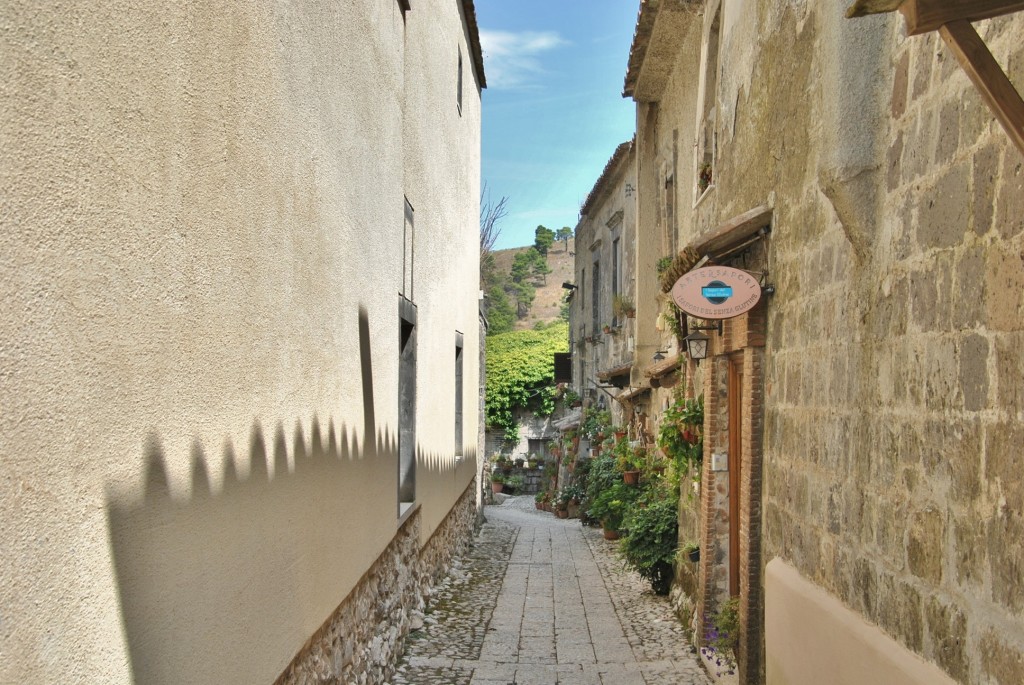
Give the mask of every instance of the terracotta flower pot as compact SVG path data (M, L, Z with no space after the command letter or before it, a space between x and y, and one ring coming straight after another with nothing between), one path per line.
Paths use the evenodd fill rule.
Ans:
M568 511L565 509L557 509L556 512L556 516L560 519L567 519L568 517Z
M500 493L503 491L504 483L491 482L492 493Z
M640 471L624 471L623 474L623 480L625 484L630 485L637 485L639 481Z
M620 538L618 531L613 529L603 528L603 535L604 539L609 540L616 540Z

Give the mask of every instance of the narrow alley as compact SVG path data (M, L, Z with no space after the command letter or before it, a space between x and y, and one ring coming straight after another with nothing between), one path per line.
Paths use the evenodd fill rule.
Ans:
M485 508L486 521L467 552L432 600L422 628L412 633L392 685L612 685L704 684L708 682L686 636L684 626L674 617L667 598L652 595L646 582L624 569L614 552L616 543L603 540L599 530L580 526L578 521L558 519L534 509L532 497L513 497L501 505Z

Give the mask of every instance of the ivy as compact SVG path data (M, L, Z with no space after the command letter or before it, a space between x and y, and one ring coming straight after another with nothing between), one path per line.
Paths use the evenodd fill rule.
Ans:
M568 352L568 326L563 322L558 322L540 330L514 331L487 337L486 382L486 400L485 405L487 425L504 431L506 440L518 442L518 425L514 417L516 409L527 409L538 415L545 416L553 412L555 404L554 352Z

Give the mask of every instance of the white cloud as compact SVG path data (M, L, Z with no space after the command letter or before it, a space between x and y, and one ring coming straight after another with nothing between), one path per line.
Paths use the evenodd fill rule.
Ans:
M485 61L485 71L490 89L519 89L536 87L538 78L545 72L538 55L569 43L554 32L518 32L480 30L481 45Z

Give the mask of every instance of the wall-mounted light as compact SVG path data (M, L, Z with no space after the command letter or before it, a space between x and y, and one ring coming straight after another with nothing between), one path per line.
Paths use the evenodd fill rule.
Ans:
M570 290L574 290L578 288L578 286L569 282L563 282L561 287L564 289Z
M705 359L707 355L709 338L700 331L716 330L721 337L723 328L722 320L718 320L715 325L707 326L690 326L691 333L685 337L683 341L686 345L688 357L699 365L700 360Z
M655 352L652 358L653 361L658 362L664 360L668 350L659 350Z
M706 358L708 346L709 338L698 330L695 331L686 336L683 341L686 345L687 353L690 359L698 363L702 360Z

